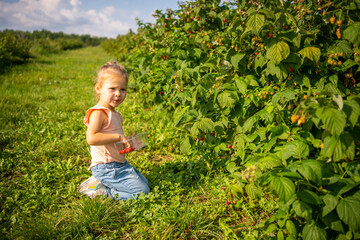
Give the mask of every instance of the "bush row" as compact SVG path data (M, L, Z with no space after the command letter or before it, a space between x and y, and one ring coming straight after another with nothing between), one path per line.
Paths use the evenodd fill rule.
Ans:
M360 155L359 151L360 133L359 117L360 113L359 77L360 63L360 2L355 0L341 1L317 0L275 1L258 0L242 1L228 1L221 4L220 0L180 2L178 10L155 11L156 24L143 23L139 21L139 30L106 42L102 45L114 54L130 70L134 86L138 91L139 98L147 107L158 103L166 110L174 113L174 140L184 154L202 155L212 164L214 158L224 159L230 176L234 178L235 184L229 184L228 190L242 201L250 199L255 201L271 191L279 197L279 212L269 220L265 231L276 235L278 239L293 239L301 237L305 239L334 239L359 238L360 213Z
M22 63L31 57L35 57L40 54L41 55L55 53L59 53L65 50L80 48L86 46L93 46L98 45L106 38L92 37L88 35L65 34L61 32L55 33L45 30L29 32L25 31L4 30L0 32L0 63L1 69L14 64L18 64Z

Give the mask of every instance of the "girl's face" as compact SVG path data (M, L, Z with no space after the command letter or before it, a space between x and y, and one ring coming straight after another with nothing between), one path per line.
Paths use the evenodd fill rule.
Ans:
M123 79L123 78L118 76L114 76L114 77L106 79L101 87L97 87L96 90L97 93L100 97L98 104L99 105L110 109L113 110L123 102L126 96L127 84L127 80Z

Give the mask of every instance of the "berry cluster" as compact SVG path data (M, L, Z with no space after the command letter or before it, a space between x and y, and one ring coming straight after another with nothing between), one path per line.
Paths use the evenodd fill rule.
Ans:
M125 148L119 151L119 154L129 153L133 151L134 149L135 151L135 147L128 147L126 148Z
M241 178L244 180L249 180L250 182L254 181L255 176L257 168L257 166L253 165L248 166L245 170L241 171Z

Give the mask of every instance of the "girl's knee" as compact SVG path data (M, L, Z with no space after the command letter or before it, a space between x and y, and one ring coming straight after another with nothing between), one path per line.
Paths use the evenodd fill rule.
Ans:
M142 191L144 194L148 194L150 192L150 188L149 188L148 184L144 183L142 187Z

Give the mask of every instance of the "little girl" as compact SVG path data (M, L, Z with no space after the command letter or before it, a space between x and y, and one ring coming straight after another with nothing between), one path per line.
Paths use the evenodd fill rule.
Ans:
M114 62L108 62L99 69L95 90L98 97L98 104L87 110L84 120L84 124L88 127L86 134L87 142L90 146L92 160L89 169L91 169L96 185L94 187L94 181L87 181L80 186L83 190L82 192L93 198L98 195L108 196L118 200L133 199L141 193L149 193L148 181L138 170L129 164L124 155L119 153L115 143L125 141L128 139L124 134L122 126L123 120L122 115L114 109L118 106L125 100L128 82L128 76L124 67Z

